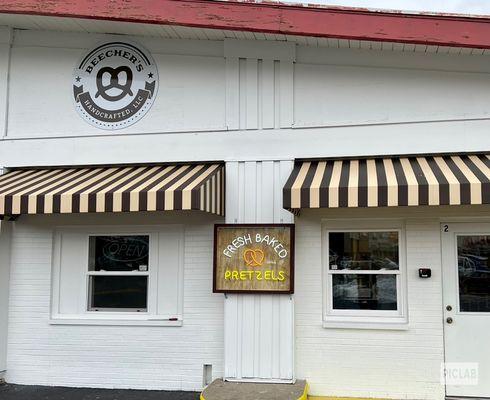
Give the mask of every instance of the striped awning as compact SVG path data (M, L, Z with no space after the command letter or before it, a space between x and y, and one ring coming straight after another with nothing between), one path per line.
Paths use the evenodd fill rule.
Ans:
M185 210L199 210L224 216L224 165L219 163L200 164L147 166L130 166L42 169L29 169L15 170L0 176L0 216L11 216L25 214L85 213Z
M453 155L330 160L298 161L283 190L283 207L290 210L304 208L374 207L437 205L490 204L490 155L474 154L476 155Z

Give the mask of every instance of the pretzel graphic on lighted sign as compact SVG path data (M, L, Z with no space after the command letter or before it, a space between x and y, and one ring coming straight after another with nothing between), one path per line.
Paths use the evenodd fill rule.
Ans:
M260 266L262 265L265 258L265 256L264 252L260 249L246 249L243 254L243 258L247 266L255 267Z

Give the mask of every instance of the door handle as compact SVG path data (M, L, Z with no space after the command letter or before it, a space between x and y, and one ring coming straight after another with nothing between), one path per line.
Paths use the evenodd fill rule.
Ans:
M446 321L448 324L452 324L453 322L453 318L452 317L448 317L446 320Z

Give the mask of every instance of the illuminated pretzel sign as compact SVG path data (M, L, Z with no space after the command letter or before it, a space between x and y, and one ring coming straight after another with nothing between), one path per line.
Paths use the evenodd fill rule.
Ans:
M229 224L225 225L219 224L215 226L214 257L214 268L213 291L217 293L294 293L294 224Z

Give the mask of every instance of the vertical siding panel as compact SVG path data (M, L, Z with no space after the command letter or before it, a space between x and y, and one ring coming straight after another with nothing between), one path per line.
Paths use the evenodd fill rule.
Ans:
M227 129L231 130L235 130L239 128L239 62L238 58L227 58L226 62L226 121Z
M280 110L281 94L280 88L281 84L280 75L280 61L274 61L273 66L274 72L273 76L274 78L274 128L278 130L281 126Z
M262 65L262 89L261 93L262 97L262 107L261 111L262 115L262 129L270 129L274 128L275 109L274 76L274 62L271 60L263 60Z
M273 168L274 177L275 177L273 185L273 190L275 195L273 199L273 215L274 221L281 221L282 211L282 190L283 184L281 187L282 177L282 171L283 167L282 165L283 161L279 161L274 163Z
M281 370L280 366L281 362L281 356L282 352L281 345L281 341L275 336L272 341L271 352L272 359L271 362L271 371L272 377L280 377ZM272 332L280 332L280 321L281 323L280 310L281 296L274 296L272 300L272 319L271 317L272 325Z
M248 378L270 380L291 380L293 376L293 356L294 342L292 320L293 322L293 299L288 295L239 295L229 294L225 302L225 315L230 316L225 319L225 337L226 349L225 354L226 378L239 380ZM293 166L293 161L266 161L260 162L249 161L245 162L227 162L227 198L234 197L239 199L228 202L239 206L227 210L226 222L261 223L289 222L293 220L292 215L285 211L285 215L282 214L282 187ZM229 184L229 180L239 180Z
M262 223L270 223L274 221L275 200L278 196L274 177L274 168L276 163L272 161L263 161L262 164L261 190L262 194L261 200L261 218L257 218L257 222Z
M263 129L263 60L259 58L257 65L257 129Z
M286 160L278 162L278 171L277 169L278 176L274 180L275 189L274 190L276 194L274 210L275 214L275 221L285 223L294 223L294 218L293 214L286 210L282 207L283 201L283 195L282 189L284 186L293 169L294 165L294 161Z
M235 220L237 223L241 223L245 221L246 215L245 217L246 209L245 205L246 203L246 191L247 193L245 171L246 163L241 162L237 164L239 169L238 177L239 181L238 182L238 186L239 190L238 195L238 212L237 216Z
M267 178L263 176L263 162L255 162L256 168L256 181L255 185L256 209L256 216L255 221L258 222L264 221L267 217L267 211L264 207L263 201L264 199L263 184L267 179Z
M255 330L256 326L255 321L255 296L246 295L242 296L239 295L242 306L242 328L240 331L243 339L238 344L239 348L241 348L242 363L241 361L242 369L242 377L247 378L252 378L255 376L254 365L255 351L254 353L255 339Z
M236 342L233 344L236 349L237 369L238 376L244 376L243 365L243 349L241 346L237 346L237 344L242 344L244 339L243 338L243 333L244 317L243 319L244 312L243 301L237 295L237 301L236 299L237 304L236 325L236 334L233 336L236 338Z
M246 129L247 127L247 92L247 59L238 59L238 75L239 86L238 90L239 114L239 129Z
M243 296L239 295L243 310L242 327L241 332L242 336L241 345L242 365L242 376L245 378L252 378L257 376L256 369L256 339L259 326L257 326L256 316L257 312L256 307L257 296L253 295L251 296L247 295ZM257 220L258 209L257 182L259 164L255 162L244 162L243 184L244 204L243 210L244 218L244 222L253 221Z
M294 303L291 295L280 295L280 328L279 330L280 334L278 338L280 349L280 379L290 379L293 375L293 368L294 362L293 357L294 347L294 339L293 335L294 327ZM290 346L292 342L293 346Z
M262 335L262 331L264 326L261 323L261 317L263 309L262 298L264 296L258 295L254 295L254 307L255 305L254 314L255 319L254 334L254 350L253 354L254 358L254 377L261 376L260 371L263 360L261 350L261 345Z
M225 187L227 192L235 194L233 195L225 195L226 221L228 223L235 223L239 215L239 196L240 190L239 186L240 182L239 177L239 162L226 162L225 180L226 182Z
M244 181L244 210L243 210L245 219L244 222L256 222L257 212L257 197L256 193L257 187L256 188L257 177L256 162L245 162Z
M260 360L258 372L258 376L259 376L265 379L271 379L273 376L272 371L273 355L273 345L276 340L276 336L266 333L275 332L273 329L273 295L259 295L260 303L260 326L261 334L258 340L258 344Z
M258 295L256 296L260 306L256 313L259 319L260 329L256 330L257 350L256 356L258 367L255 375L264 379L272 379L272 344L275 339L274 331L272 329L272 303L273 295ZM264 161L258 163L260 174L260 179L257 179L257 193L261 193L257 198L257 206L260 211L256 220L259 223L270 223L274 221L274 161Z
M294 122L294 64L291 62L281 61L279 69L280 77L280 128L288 128L293 126Z
M237 367L238 365L238 349L236 345L238 342L238 314L239 316L238 307L238 296L229 296L225 302L224 319L226 322L226 327L224 339L224 348L225 362L224 369L225 376L239 376Z
M241 312L240 311L241 303L238 296L230 295L225 298L224 317L225 328L224 331L224 357L225 355L224 374L225 377L237 377L242 375L238 367L242 364L239 361L239 350L237 343L241 343L241 337L238 333L242 331L239 325ZM243 163L233 162L227 162L225 174L227 195L225 195L226 211L226 223L236 223L240 218L240 210L241 196L242 192L241 187L240 170Z
M249 58L246 61L246 106L246 129L258 129L258 60Z

